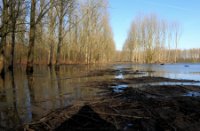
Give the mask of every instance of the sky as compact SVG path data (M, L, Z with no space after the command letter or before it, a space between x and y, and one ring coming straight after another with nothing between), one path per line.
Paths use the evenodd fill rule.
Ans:
M109 0L109 4L110 22L113 32L117 50L122 50L123 45L125 41L131 24L135 17L139 14L155 14L161 18L166 20L170 22L176 22L180 23L182 30L181 28L182 31L179 43L178 48L182 49L199 48L200 48L200 0Z

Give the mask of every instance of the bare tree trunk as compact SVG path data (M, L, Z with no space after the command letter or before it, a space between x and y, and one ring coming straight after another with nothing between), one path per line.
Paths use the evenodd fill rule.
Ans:
M62 35L63 31L63 27L64 13L64 6L63 8L64 5L63 0L61 0L60 3L60 8L59 12L60 10L59 14L60 12L59 21L59 27L58 42L57 54L56 65L56 70L58 70L60 65L61 53L61 48L62 44L63 34Z
M168 37L168 62L170 62L171 50L170 52L171 47L170 49L171 36L171 32L169 32Z
M180 25L178 23L174 23L175 39L175 64L177 61L177 55L178 51L177 50L179 39L181 34Z
M55 18L53 15L53 8L54 2L53 4L54 1L53 0L49 1L51 2L51 9L49 13L50 21L49 29L50 33L50 39L49 37L50 41L50 57L49 66L52 67L53 66L54 52L54 43L53 36L54 32L53 34L54 30Z
M15 47L15 32L16 26L16 22L14 23L13 24L12 29L13 27L12 32L12 39L11 52L11 61L10 70L12 70L13 72L14 68L13 70L14 66L14 61Z
M9 8L8 2L7 0L3 0L3 5L2 20L2 30L1 34L2 34L0 46L0 56L3 62L1 63L3 63L2 66L2 70L0 72L2 73L0 73L3 79L5 76L5 74L7 71L6 72L7 68L6 64L7 66L6 51L7 44L6 40L8 31L8 18L9 20L8 16L9 18L8 13L8 6Z
M51 66L53 66L53 62L54 50L54 43L52 42L50 46L50 59L49 66L53 67Z
M11 62L9 63L10 65L9 64L9 69L13 71L14 66L14 62L15 48L15 42L16 34L15 36L16 30L16 26L17 20L19 16L20 8L21 4L21 0L16 0L14 1L14 0L12 1L10 7L11 5L11 11L10 9L11 15L12 26L12 31L11 40L12 38L11 43Z
M57 66L59 66L60 65L61 53L62 40L62 36L63 24L63 18L60 18L59 23L59 29L58 42L57 54L56 65Z
M175 60L174 60L176 64L177 60L177 49L178 39L178 35L176 31L175 34Z
M31 3L31 9L30 24L30 28L29 39L29 43L28 58L27 68L26 70L27 74L32 74L33 72L33 67L34 53L35 37L36 26L35 19L36 2L36 0L32 0Z

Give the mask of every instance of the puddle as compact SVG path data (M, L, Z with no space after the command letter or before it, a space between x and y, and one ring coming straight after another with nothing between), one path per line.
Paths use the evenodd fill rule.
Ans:
M170 86L168 85L172 86L174 85L174 86L178 85L185 86L200 86L200 82L152 82L150 83L143 83L137 84L139 83L135 84L130 84L129 86L133 88L141 88L147 86L163 86L165 85Z
M157 82L159 83L154 82L152 83L143 83L137 84L139 83L135 84L131 84L127 85L128 84L122 84L114 86L112 86L114 92L120 93L118 92L123 92L123 90L129 86L129 87L136 88L140 88L150 86L164 86L162 85L172 86L174 85L175 86L179 85L184 86L200 86L200 82ZM200 93L198 91L197 94L194 94L194 92L193 92L193 96L196 96L198 94L200 97ZM191 95L192 97L192 92Z
M153 83L148 83L149 85L154 86L168 85L181 85L190 86L188 85L196 86L200 86L200 82L161 82L155 83L157 82Z
M129 123L128 122L124 128L124 131L128 131L132 129L134 125L135 124Z
M124 79L124 75L121 73L117 75L114 77L117 79Z
M128 85L124 84L120 85L112 86L114 92L119 93L119 92L123 92L124 89L128 87Z
M197 92L191 91L187 93L182 96L196 97L200 97L200 92Z

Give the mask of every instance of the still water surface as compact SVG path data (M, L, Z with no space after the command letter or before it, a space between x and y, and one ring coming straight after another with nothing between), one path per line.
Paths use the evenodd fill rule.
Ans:
M92 70L98 69L109 68L121 70L128 68L134 71L137 70L144 71L148 71L141 76L158 76L179 79L187 79L196 80L200 81L200 64L168 64L161 66L162 65L134 64L119 64L117 65L111 65L103 66L99 65L98 67L92 66L65 66L61 67L61 71L57 73L53 70L47 67L35 67L35 71L33 77L28 79L24 68L20 67L17 67L13 77L10 73L6 74L5 80L0 79L0 130L6 129L13 128L18 125L23 123L30 122L37 119L51 111L56 109L61 108L74 103L78 101L86 100L92 100L96 96L100 95L101 90L97 88L88 86L87 82L98 81L114 78L122 79L127 76L123 73L114 75L98 76L87 77L87 73ZM142 75L135 75L131 77L139 77Z
M53 70L47 67L34 67L34 73L33 77L29 78L25 73L25 69L21 67L17 67L15 71L13 76L9 73L6 74L5 80L0 79L0 130L2 130L10 128L14 128L18 125L24 123L30 122L37 119L55 109L65 107L79 101L85 100L85 99L89 100L98 95L100 91L98 88L87 87L85 83L96 80L101 80L101 78L95 77L85 77L90 70L99 69L104 67L84 66L62 66L59 73L57 73Z
M179 63L177 64L167 64L163 65L157 64L129 64L115 65L114 68L117 69L132 68L132 70L146 71L148 73L143 74L142 76L157 76L169 78L176 79L184 79L200 81L200 64L198 63L193 64L191 63ZM121 74L118 74L120 75L116 77L122 78ZM136 75L136 77L138 77L142 75Z

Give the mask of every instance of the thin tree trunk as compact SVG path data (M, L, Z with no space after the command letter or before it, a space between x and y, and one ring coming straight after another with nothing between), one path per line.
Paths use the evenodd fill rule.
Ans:
M15 54L14 56L15 52L15 32L16 26L16 22L13 22L13 26L12 29L13 27L12 34L12 39L11 52L11 61L10 70L12 70L13 72L14 68L14 58Z
M49 33L50 39L49 37L50 43L50 55L49 66L52 67L53 66L53 62L54 56L53 58L54 54L54 44L53 35L54 29L55 17L53 15L53 11L54 1L53 0L49 1L51 2L51 8L49 12L50 22L49 27L50 35Z
M56 66L58 67L60 65L61 53L62 37L62 33L63 23L63 18L60 18L59 23L59 34L58 38L59 36L58 40L58 44L57 53Z
M176 33L175 36L176 34L175 39L175 47L176 45L175 50L175 64L177 61L177 50L178 38L177 39L178 35L176 31Z
M53 66L53 61L54 51L54 47L53 43L51 43L50 48L50 59L49 66L53 67L51 66Z

